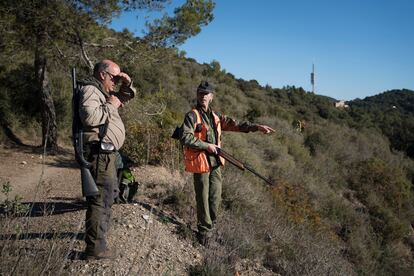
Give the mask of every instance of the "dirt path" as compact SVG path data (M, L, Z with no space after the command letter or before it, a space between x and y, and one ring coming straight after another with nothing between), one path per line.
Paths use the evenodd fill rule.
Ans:
M44 265L50 269L53 265L63 273L83 275L97 274L124 275L187 275L190 267L203 262L199 246L194 247L193 241L180 238L176 233L180 223L173 216L163 212L149 202L137 202L133 204L113 205L113 222L108 238L109 247L116 248L119 256L116 261L104 261L86 262L78 258L84 248L83 237L83 222L85 214L85 205L81 196L79 171L70 152L63 152L55 156L42 156L38 150L28 149L9 149L1 148L0 153L0 180L2 184L8 182L12 189L8 196L11 200L17 195L24 197L20 202L33 203L32 216L13 219L14 227L2 223L0 243L11 251L0 256L4 262L13 265L17 262L16 258L24 258L25 262L20 261L15 270L23 274L32 270L30 264L45 258ZM139 171L148 175L146 181L154 183L157 177L171 178L171 182L176 181L176 177L168 173L165 169L154 167L146 167ZM2 266L2 274L10 273L6 266ZM2 192L0 199L3 203L6 197ZM15 230L23 228L24 235ZM12 252L19 248L19 253ZM55 263L51 261L56 257Z
M41 191L45 192L48 184L55 184L51 181L59 181L54 186L60 189L66 186L71 186L64 183L65 179L77 180L79 174L73 162L68 154L56 156L43 156L41 152L36 149L24 148L19 150L3 149L0 150L0 181L5 182L9 182L12 187L11 196L19 195L28 201L35 200L36 193ZM4 201L5 195L1 193L0 199ZM79 182L74 184L79 184Z

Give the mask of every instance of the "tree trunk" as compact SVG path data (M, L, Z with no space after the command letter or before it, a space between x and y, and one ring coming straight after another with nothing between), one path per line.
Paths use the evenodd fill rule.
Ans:
M39 34L37 37L35 55L35 68L37 87L39 94L41 102L42 133L42 145L45 146L48 150L55 151L58 149L57 138L57 129L55 109L54 103L51 94L50 84L48 76L47 67L47 59L44 46L46 39L46 34Z

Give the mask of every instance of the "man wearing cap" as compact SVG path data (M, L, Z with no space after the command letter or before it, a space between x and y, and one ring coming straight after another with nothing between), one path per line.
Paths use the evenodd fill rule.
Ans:
M197 207L198 233L197 237L200 243L205 245L209 238L218 214L218 210L221 202L222 182L222 176L220 166L224 165L224 159L218 156L218 150L221 146L221 131L251 132L260 131L266 134L274 132L273 129L265 125L253 124L249 122L238 122L226 116L217 113L211 110L210 105L214 95L214 89L212 85L206 81L202 81L198 87L197 92L197 106L187 113L184 120L181 142L184 146L184 151L185 167L186 171L194 173L194 186L195 190Z
M111 208L114 198L114 191L117 187L117 176L115 164L116 153L123 145L125 138L125 127L117 110L136 95L136 91L132 84L131 78L126 73L122 72L117 64L110 60L103 60L95 65L92 78L87 79L77 82L80 88L79 113L84 132L84 146L86 159L93 164L91 171L99 191L98 196L87 197L86 227L85 236L86 247L85 251L86 259L108 259L115 258L116 254L114 250L109 250L106 241L106 235L109 227L111 216ZM118 92L113 91L120 80L122 82Z

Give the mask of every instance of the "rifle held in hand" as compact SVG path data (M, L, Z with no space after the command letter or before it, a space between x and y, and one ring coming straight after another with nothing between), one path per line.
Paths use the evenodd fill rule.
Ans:
M273 186L273 184L270 180L256 172L255 170L246 164L238 160L220 148L219 150L218 148L218 155L220 156L238 168L243 171L247 170L249 171L266 182L267 185ZM179 127L177 126L171 138L179 140L181 138L182 134L182 125Z

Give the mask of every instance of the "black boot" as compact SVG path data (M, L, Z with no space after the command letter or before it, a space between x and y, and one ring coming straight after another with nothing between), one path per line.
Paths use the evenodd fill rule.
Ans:
M200 244L200 245L205 246L207 246L209 242L209 237L207 233L201 232L197 232L197 239Z

